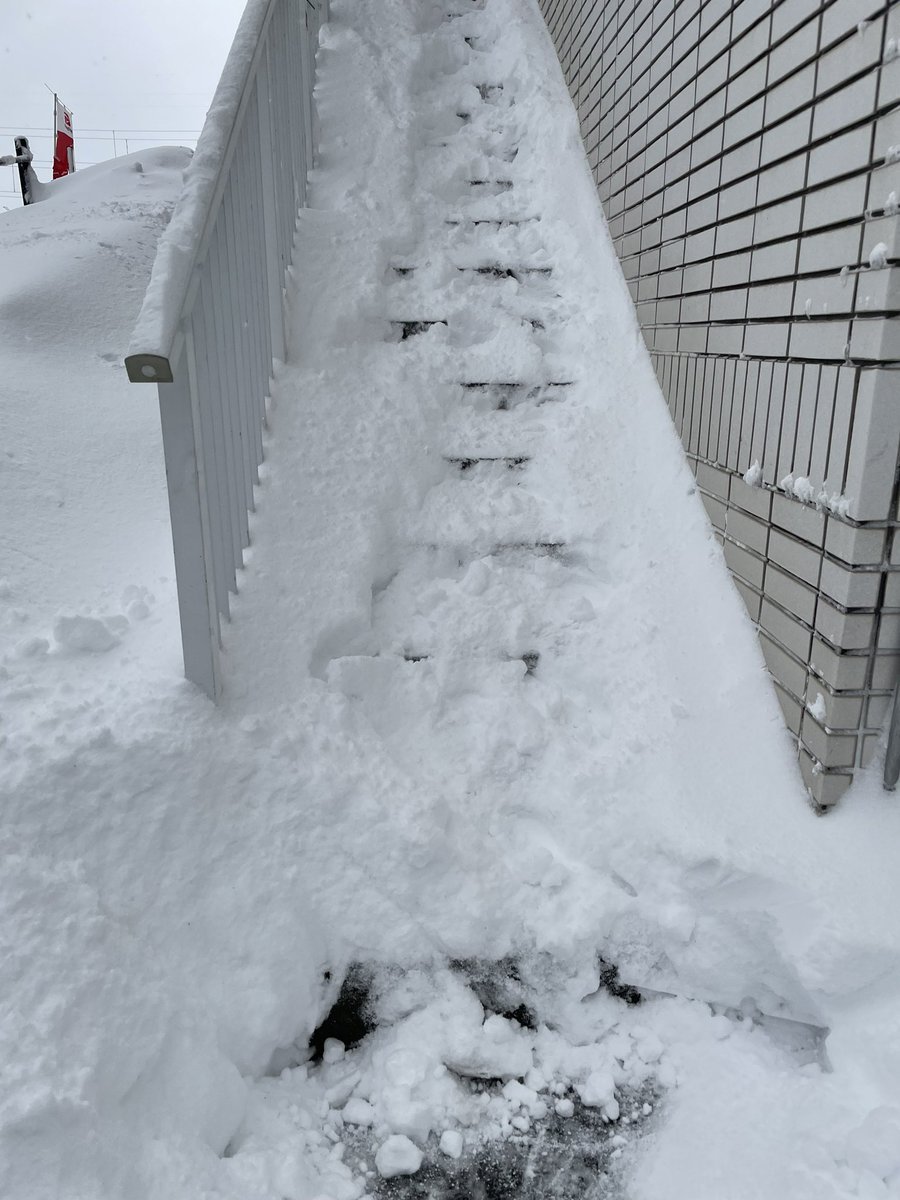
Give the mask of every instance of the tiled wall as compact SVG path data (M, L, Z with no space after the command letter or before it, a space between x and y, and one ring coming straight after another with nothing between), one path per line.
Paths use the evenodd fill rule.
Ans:
M589 160L654 365L736 584L756 625L812 799L823 807L837 802L858 767L869 762L885 719L900 665L900 543L896 481L900 443L900 40L900 1L846 0L540 0L579 118Z

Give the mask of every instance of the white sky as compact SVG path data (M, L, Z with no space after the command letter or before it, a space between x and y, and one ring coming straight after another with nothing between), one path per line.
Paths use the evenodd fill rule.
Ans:
M151 145L195 143L244 6L244 0L79 0L22 0L4 5L0 24L0 154L12 153L15 132L29 135L39 179L50 180L52 100L45 82L74 114L76 168L126 153ZM0 169L0 209L19 205L17 177L12 167Z

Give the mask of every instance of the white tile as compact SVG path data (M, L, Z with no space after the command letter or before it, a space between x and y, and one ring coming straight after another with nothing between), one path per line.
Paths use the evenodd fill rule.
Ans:
M883 17L873 21L864 29L820 56L818 60L817 89L820 93L841 85L843 81L853 75L874 67L881 60ZM823 45L828 42L827 19L823 24Z
M807 146L809 142L812 114L810 109L806 109L767 130L762 136L762 145L761 162L766 165L778 158L786 157Z
M826 182L834 176L865 168L870 162L871 126L865 125L842 134L815 148L810 151L808 183L810 187Z
M768 554L769 558L803 581L817 587L822 555L820 551L774 528L770 531Z
M760 625L783 647L802 661L808 661L811 645L811 632L809 628L773 603L764 596L760 611Z
M849 340L850 328L848 321L839 320L824 322L797 322L791 327L790 346L790 358L803 359L844 361Z
M747 316L751 318L772 317L789 317L794 306L793 296L795 284L783 281L783 283L756 286L749 289L747 311Z
M764 170L759 174L758 203L762 205L803 190L805 181L807 155L805 152L774 166Z
M874 71L828 97L816 101L813 122L813 138L817 139L827 136L865 119L876 108L876 97L878 78L878 72Z
M810 669L836 689L847 690L862 690L866 685L868 670L868 656L843 654L818 636L814 636L810 658Z
M806 666L796 659L761 629L759 635L760 644L767 667L774 678L796 697L803 697L807 674Z
M863 174L834 184L811 191L807 194L802 227L806 230L843 221L862 219L866 206L867 176Z
M853 570L844 565L826 557L822 564L820 586L822 592L844 608L873 608L877 605L881 582L881 572L876 570Z
M839 272L844 266L855 266L860 260L861 226L853 226L806 235L800 239L798 268L801 273L820 270L834 270Z
M729 221L722 220L716 227L716 254L720 255L735 251L748 249L753 243L754 215L748 215Z
M855 274L846 275L835 274L825 277L802 279L798 280L792 306L794 315L801 318L808 318L850 314L854 312L857 280Z
M726 539L724 546L725 560L731 571L758 589L762 586L764 571L764 564L763 560L749 551Z
M838 1L823 13L822 38L822 46L826 45L852 30L857 30L861 22L868 20L881 7L877 0L836 0Z
M885 541L885 530L860 528L832 518L828 523L825 546L826 552L848 564L873 565L881 564L884 557Z
M801 735L803 743L824 767L854 767L858 739L848 736L829 734L817 723L808 710L804 713Z
M871 648L874 642L875 618L873 614L850 612L844 612L834 606L824 597L820 597L816 612L815 628L818 633L835 647L847 650L862 650Z
M755 216L754 237L756 241L772 241L796 235L800 228L801 198L790 199L758 211Z
M811 506L777 492L773 497L772 514L772 521L775 526L817 547L822 547L825 539L826 519L823 513Z
M853 323L849 353L854 362L900 362L900 318L867 318L860 316Z
M751 263L749 252L717 258L713 264L713 285L717 287L724 287L736 284L744 284L749 280Z
M880 117L876 123L874 153L876 159L884 158L890 148L900 145L900 106L884 116Z
M873 369L860 371L857 391L846 486L846 492L850 499L849 515L856 520L879 520L888 519L900 444L900 372Z
M815 67L812 63L767 91L765 102L765 123L770 124L795 111L809 104L814 95L815 77Z
M794 238L754 249L752 259L750 275L752 282L761 281L793 275L796 269L798 239Z
M779 45L773 47L769 59L769 71L768 80L770 86L794 71L797 65L815 57L817 51L818 35L818 20L808 20Z
M746 327L743 346L743 352L748 355L774 357L784 357L787 353L788 343L791 327L788 323L781 323L771 322L763 324L751 324Z

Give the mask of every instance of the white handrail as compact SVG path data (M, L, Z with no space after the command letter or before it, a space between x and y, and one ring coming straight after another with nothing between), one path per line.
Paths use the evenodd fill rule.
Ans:
M312 161L312 102L314 49L328 0L250 0L240 24L170 224L163 235L126 362L130 381L158 383L186 675L216 700L220 692L220 616L226 616L249 535L248 512L253 510L266 408L274 361L285 356L284 289L299 208L305 198L307 172Z

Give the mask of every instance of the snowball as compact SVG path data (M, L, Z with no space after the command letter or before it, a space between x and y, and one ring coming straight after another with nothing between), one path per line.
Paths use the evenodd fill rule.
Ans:
M323 1059L326 1064L333 1064L342 1060L345 1055L345 1048L343 1043L337 1039L333 1038L329 1038L324 1041L323 1055Z
M555 1111L557 1115L565 1119L573 1117L575 1109L574 1102L568 1098L561 1098L555 1104Z
M423 1154L409 1138L403 1135L391 1135L381 1146L375 1156L375 1164L380 1176L385 1179L401 1176L414 1175L419 1169L423 1160Z
M447 1130L442 1133L439 1144L441 1152L453 1159L460 1159L463 1148L463 1137L457 1130Z
M119 641L103 621L96 618L77 616L68 617L60 616L55 623L53 633L56 640L64 649L75 652L100 653L110 651Z
M364 1099L352 1096L343 1109L343 1118L346 1123L363 1127L371 1127L374 1123L375 1111L372 1105Z

